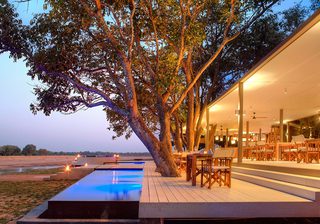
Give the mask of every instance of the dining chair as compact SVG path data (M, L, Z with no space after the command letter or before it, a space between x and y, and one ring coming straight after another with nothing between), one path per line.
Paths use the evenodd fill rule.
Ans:
M214 153L212 158L207 158L206 160L200 161L202 162L201 169L201 185L202 187L208 184L208 188L211 189L211 187L214 183L218 183L219 186L223 186L222 185L226 186L231 187L231 171L232 161L234 153L234 149L219 149L214 151Z

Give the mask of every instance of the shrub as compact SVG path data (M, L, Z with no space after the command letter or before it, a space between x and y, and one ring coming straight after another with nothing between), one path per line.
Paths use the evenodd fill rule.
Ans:
M27 155L36 155L37 153L36 146L32 144L29 144L25 146L22 151L22 154Z
M38 155L48 155L50 152L46 149L39 149L38 151Z
M3 145L5 146L1 146L0 149L0 155L4 156L19 155L21 154L21 150L18 146L10 145Z

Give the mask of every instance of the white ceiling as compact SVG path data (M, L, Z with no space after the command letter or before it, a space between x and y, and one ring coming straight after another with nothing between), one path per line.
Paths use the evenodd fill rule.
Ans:
M303 27L280 46L269 56L241 80L244 84L244 112L245 110L244 122L249 121L250 131L257 132L261 127L263 132L269 132L272 124L279 123L280 109L284 109L284 121L289 121L317 114L320 110L320 13L309 20ZM210 115L209 122L212 124L217 124L219 129L221 125L223 129L228 128L235 131L238 127L238 123L235 111L238 107L238 89L236 85L225 94L210 105ZM256 112L256 117L268 117L264 118L251 119L253 112ZM202 123L205 124L205 118Z

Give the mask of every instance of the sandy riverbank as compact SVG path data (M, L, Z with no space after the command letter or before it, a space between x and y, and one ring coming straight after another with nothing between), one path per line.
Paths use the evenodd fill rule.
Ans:
M53 155L55 156L0 156L0 169L8 169L20 167L45 166L62 165L69 164L74 160L75 156L59 156Z

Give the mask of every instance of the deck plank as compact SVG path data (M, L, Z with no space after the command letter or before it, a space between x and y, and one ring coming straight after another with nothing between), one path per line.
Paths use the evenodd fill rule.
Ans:
M149 202L159 202L158 194L157 193L154 183L152 179L153 172L149 169L151 169L150 164L147 163L146 166L146 170L147 172L145 178L149 179L148 180L149 192Z
M141 203L142 202L150 202L149 186L148 179L147 177L146 179L147 174L146 176L147 171L145 169L144 171L144 176L142 186L142 190L140 198Z
M197 180L197 186L191 186L191 182L185 182L185 176L175 178L163 177L158 173L155 172L155 164L152 162L146 162L145 167L145 171L144 182L148 187L143 186L142 199L139 206L139 218L198 218L237 217L277 217L281 216L296 217L302 216L309 217L313 216L320 217L320 204L309 200L271 189L232 178L232 188L215 185L210 189L199 186L200 180Z

